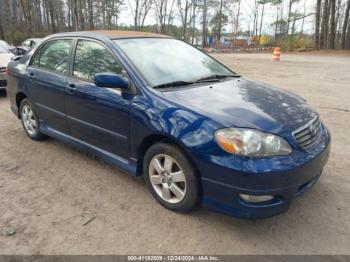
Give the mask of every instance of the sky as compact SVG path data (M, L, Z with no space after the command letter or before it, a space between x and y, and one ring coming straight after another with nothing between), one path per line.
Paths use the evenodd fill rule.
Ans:
M249 29L249 22L251 19L251 24L250 28L252 31L253 23L252 12L254 5L254 0L241 0L240 24L240 28L243 32ZM270 5L266 5L263 26L263 33L268 34L272 34L274 30L270 25L274 22L276 13L275 8ZM307 14L315 12L316 0L301 0L293 6L293 10L298 10L298 12L303 13L304 11L304 2L305 4L306 15ZM133 3L133 0L125 0L126 4L119 20L119 24L133 24L133 20L129 5ZM315 17L313 15L306 18L304 24L304 32L309 33L313 31ZM154 12L153 10L146 19L145 24L155 24L156 22ZM180 26L180 18L179 13L177 7L175 9L175 18L173 23ZM284 16L287 17L288 0L284 0ZM200 13L197 19L196 27L201 28L201 15ZM226 32L232 32L232 25L229 24L224 28ZM296 24L297 31L301 29L302 20L298 20ZM214 12L215 8L210 8L211 12ZM169 0L169 5L171 4L172 0ZM175 1L175 7L176 5L176 0Z

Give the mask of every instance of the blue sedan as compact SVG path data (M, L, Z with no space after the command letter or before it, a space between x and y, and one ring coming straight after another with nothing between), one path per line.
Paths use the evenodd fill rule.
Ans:
M49 136L87 151L133 175L142 175L152 195L164 207L177 212L187 212L200 205L234 216L253 219L269 217L286 211L294 199L307 190L318 180L327 161L330 149L330 134L318 115L303 98L275 87L249 80L232 71L213 58L182 41L156 34L125 31L94 31L56 34L48 37L21 58L9 64L7 93L12 110L21 121L28 136L35 141Z

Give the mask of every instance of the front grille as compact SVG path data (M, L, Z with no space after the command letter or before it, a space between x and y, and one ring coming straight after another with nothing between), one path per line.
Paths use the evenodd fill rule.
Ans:
M6 87L7 85L7 81L5 80L0 80L0 87Z
M315 144L319 139L321 136L321 121L320 121L318 116L314 118L309 122L305 125L293 131L293 135L300 146L305 149L309 148Z
M6 67L0 67L0 73L2 73L6 72Z

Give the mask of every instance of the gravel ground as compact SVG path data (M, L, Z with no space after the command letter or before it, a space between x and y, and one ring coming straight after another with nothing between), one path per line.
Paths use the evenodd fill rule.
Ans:
M0 253L7 254L190 254L350 254L350 190L349 163L350 145L350 56L308 55L296 54L283 55L281 63L272 62L270 54L224 54L215 56L228 66L249 78L280 86L304 96L319 113L333 135L333 141L330 159L319 182L309 191L295 201L287 213L261 221L245 221L201 209L190 214L184 215L168 211L156 203L141 179L128 176L117 169L57 141L51 139L41 142L35 142L27 138L20 123L10 111L5 95L0 95Z

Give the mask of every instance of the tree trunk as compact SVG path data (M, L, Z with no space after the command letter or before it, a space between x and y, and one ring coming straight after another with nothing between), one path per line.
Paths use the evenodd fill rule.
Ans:
M49 0L51 1L48 1L48 7L49 13L51 24L51 32L54 33L56 32L55 16L54 5L53 0Z
M89 24L89 28L92 30L94 30L94 19L93 0L88 0L88 10L89 18L88 16Z
M217 38L217 42L220 43L221 38L222 22L222 17L223 13L222 12L223 4L223 0L220 0L219 16L218 27Z
M3 19L4 15L3 12L5 8L4 9L3 3L4 2L0 1L0 39L5 39L5 34L3 26L4 21Z
M258 36L259 42L259 46L260 44L261 36L262 32L262 28L264 15L265 4L262 4L262 9L261 18L259 32L259 38Z
M3 24L5 20L5 16L4 12L6 11L5 8L3 1L0 1L0 39L5 39L6 41L5 37L5 33Z
M196 18L196 2L197 1L193 0L193 8L192 12L193 10L192 19L192 39L191 41L192 45L194 44L195 34L195 30L196 30L195 26Z
M202 46L203 48L207 46L207 0L204 0L203 5L203 12L202 29Z
M80 26L80 30L84 30L83 31L85 30L85 24L83 12L83 7L82 0L78 0L79 4L78 8L79 12L79 18Z
M236 17L235 32L235 36L237 37L238 35L239 25L240 9L241 4L241 0L238 0L237 14Z
M24 18L24 20L26 28L27 36L29 32L30 34L30 27L28 19L29 15L28 17L28 12L26 2L25 4L24 0L20 0L20 3L22 10Z
M183 39L186 40L186 33L187 27L188 11L188 0L186 0L185 7L185 11L183 25ZM205 1L207 0L203 0Z
M344 16L344 21L342 33L342 48L345 49L346 47L346 32L347 30L350 12L350 0L348 0L347 3L346 10ZM348 36L349 34L349 29L348 31Z
M277 35L278 26L279 14L279 8L277 4L276 9L276 16L275 27L274 32L275 30L275 39Z
M331 15L330 22L329 42L328 47L330 49L334 49L335 47L335 41L336 27L335 23L336 5L336 0L330 0Z
M289 0L288 11L287 27L287 36L289 33L291 18L291 13L293 2L295 0Z
M320 29L321 11L321 0L317 0L316 10L316 14L315 31L315 44L317 49L321 48L320 47Z
M329 0L325 0L324 2L322 20L322 25L320 39L320 47L323 48L327 48L328 26L329 28L329 18L328 14Z
M257 38L258 36L258 22L259 6L257 0L255 0L255 2L254 7L255 5L254 14L254 22L253 33Z
M78 31L79 25L79 20L78 5L77 0L73 0L73 8L74 20L73 18L74 24L73 22L74 26L74 30L77 31Z
M139 4L140 0L136 0L136 1L135 5L136 3L134 14L134 29L137 30L138 25L139 9Z
M348 20L347 32L347 36L345 42L345 47L346 49L350 49L350 21Z

